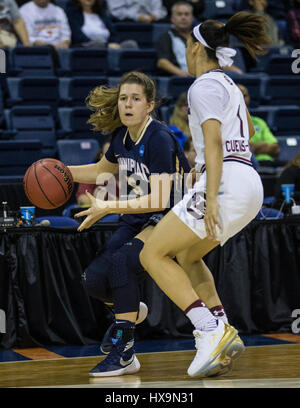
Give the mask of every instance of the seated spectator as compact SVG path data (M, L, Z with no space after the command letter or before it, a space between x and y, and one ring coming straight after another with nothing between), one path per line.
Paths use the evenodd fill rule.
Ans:
M195 166L195 159L197 154L194 148L193 142L191 137L188 137L184 145L184 152L187 159L192 170Z
M276 181L275 188L275 200L273 206L279 209L284 199L281 186L284 184L294 184L294 190L293 197L297 204L300 205L300 150L294 158L285 165L281 171Z
M280 32L278 27L275 21L271 15L267 14L266 10L268 6L268 1L266 0L249 0L249 2L250 8L253 13L264 15L267 19L266 26L266 32L268 35L270 39L270 45L273 46L280 46L284 45L284 42L280 35Z
M183 91L179 96L177 100L172 114L169 121L169 127L175 134L183 150L186 139L192 136L191 135L188 123L188 112L187 93Z
M167 14L166 10L162 4L162 0L107 0L106 2L109 13L115 21L133 21L145 23L149 23L159 21L165 18Z
M188 71L185 54L187 39L193 27L193 8L191 4L185 1L176 1L171 8L171 18L172 28L168 31L159 37L155 45L157 53L157 68L161 71L161 75L174 75L188 77L186 76L191 76ZM241 74L241 70L233 65L230 67L224 67L225 70L234 71Z
M93 47L107 47L112 49L129 48L137 48L138 46L136 42L132 40L124 41L120 45L118 35L113 25L110 20L106 15L101 0L70 0L67 4L66 12L72 32L72 45L76 47L80 46Z
M194 15L196 19L201 20L202 18L202 14L205 8L205 0L187 0L187 2L191 4L193 8L193 15ZM163 0L163 4L165 7L167 11L168 15L168 20L170 20L171 15L171 11L172 7L178 0Z
M30 46L28 35L24 21L20 13L17 3L13 0L1 0L0 5L0 47L12 48L16 46L18 40L17 35L24 46Z
M280 150L277 139L275 137L272 133L267 124L264 120L258 117L250 115L255 129L255 134L250 140L250 147L252 151L260 165L267 166L273 164L275 158L280 154ZM247 106L251 105L250 104L250 96L248 90L245 86L241 84L237 84L243 95Z
M106 189L103 189L104 186L107 185L107 181L104 185L91 184L79 183L78 188L76 194L76 199L78 206L90 206L90 201L86 195L86 191L92 194L96 197L105 201L109 199L115 199L118 194L118 187L116 192L109 192L109 198L108 193ZM94 163L97 163L107 151L110 145L110 141L108 139L101 147L95 156L93 160Z
M64 49L69 48L71 41L71 32L66 14L62 8L50 3L50 0L33 0L23 5L20 9L21 14L24 20L29 36L30 42L35 46L44 46L49 45L53 46L57 49Z
M300 0L294 0L293 3L293 8L288 12L287 19L287 27L289 38L291 42L295 48L300 48Z

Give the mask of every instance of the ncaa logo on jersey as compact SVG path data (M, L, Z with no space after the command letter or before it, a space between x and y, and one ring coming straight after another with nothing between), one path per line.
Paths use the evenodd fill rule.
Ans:
M145 148L144 145L141 145L139 151L139 156L141 157L145 156L144 155Z

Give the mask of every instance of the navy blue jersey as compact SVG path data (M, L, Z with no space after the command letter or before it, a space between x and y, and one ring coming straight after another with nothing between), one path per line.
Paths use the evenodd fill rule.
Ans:
M188 162L175 136L172 132L166 125L155 120L152 120L141 138L136 142L131 140L127 127L119 128L115 133L109 148L105 155L106 159L111 162L119 164L120 200L128 200L152 193L151 192L149 179L152 174L160 174L165 173L173 175L173 185L168 205L164 212L165 214L178 201L182 198L184 191L183 183L184 179L184 173L188 173L190 169ZM122 220L131 225L141 224L145 224L154 212L134 214L128 214L121 216Z

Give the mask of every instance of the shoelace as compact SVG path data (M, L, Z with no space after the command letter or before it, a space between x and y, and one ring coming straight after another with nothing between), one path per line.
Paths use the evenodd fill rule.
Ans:
M201 331L197 332L197 335L195 335L195 349L196 347L197 351L201 351L200 352L204 349L205 349L206 343L204 340L208 337L210 333L208 332L199 332Z

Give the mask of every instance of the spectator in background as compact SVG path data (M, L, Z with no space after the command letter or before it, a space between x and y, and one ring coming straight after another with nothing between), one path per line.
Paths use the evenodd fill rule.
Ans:
M107 47L112 49L129 48L137 48L138 46L136 42L132 40L125 41L119 44L119 39L116 30L104 11L103 3L99 0L70 0L67 4L66 11L72 34L72 44L75 46L98 47Z
M181 145L182 149L184 149L184 145L187 139L191 137L191 135L188 123L188 110L187 93L183 91L179 96L177 100L172 114L169 121L169 128L174 132L177 137L179 142Z
M12 48L16 46L18 40L17 35L24 46L30 46L28 35L24 21L20 13L17 3L13 0L0 0L0 47Z
M30 42L35 46L42 46L49 45L53 46L57 49L64 49L69 48L71 41L71 32L66 14L62 8L50 3L50 0L33 0L23 5L20 9L21 14L24 20L29 36Z
M193 14L196 19L201 20L201 16L205 8L205 1L203 0L187 0L187 3L189 3L192 5L193 9ZM171 15L171 11L172 7L178 0L163 0L163 4L165 7L167 11L168 15L168 20L170 20Z
M266 0L249 0L249 4L252 12L256 14L260 14L265 16L267 19L265 30L271 41L271 46L280 46L284 45L284 42L280 35L280 32L278 27L275 21L272 16L266 13L266 10L268 6L268 1Z
M287 19L287 27L289 38L292 44L295 48L300 48L300 0L294 0L293 3L293 8L288 12Z
M109 14L117 21L133 21L145 23L149 23L159 21L165 18L167 14L166 10L162 4L162 0L107 0L107 6Z
M185 143L184 146L184 153L186 157L191 168L194 168L195 166L196 151L195 151L193 143L192 138L188 138Z
M167 32L161 35L155 45L157 53L157 68L161 70L164 73L169 75L190 76L187 69L187 65L185 56L186 42L192 28L193 20L193 8L190 3L183 1L178 1L172 6L171 13L171 18L172 28Z
M275 137L272 133L267 124L264 120L258 117L250 115L255 129L255 134L250 140L250 147L252 151L260 165L272 165L276 157L280 154L280 150L277 139ZM248 90L245 86L241 84L237 84L243 95L247 106L248 108L250 104L250 96Z
M183 76L183 77L192 76L188 73L185 54L186 46L186 41L193 27L193 22L194 18L193 13L193 8L190 2L183 1L176 1L171 8L171 18L172 28L168 31L160 36L159 37L155 45L157 56L157 68L161 70L161 74ZM237 67L233 65L230 67L224 67L224 69L236 72L240 74L243 72Z

